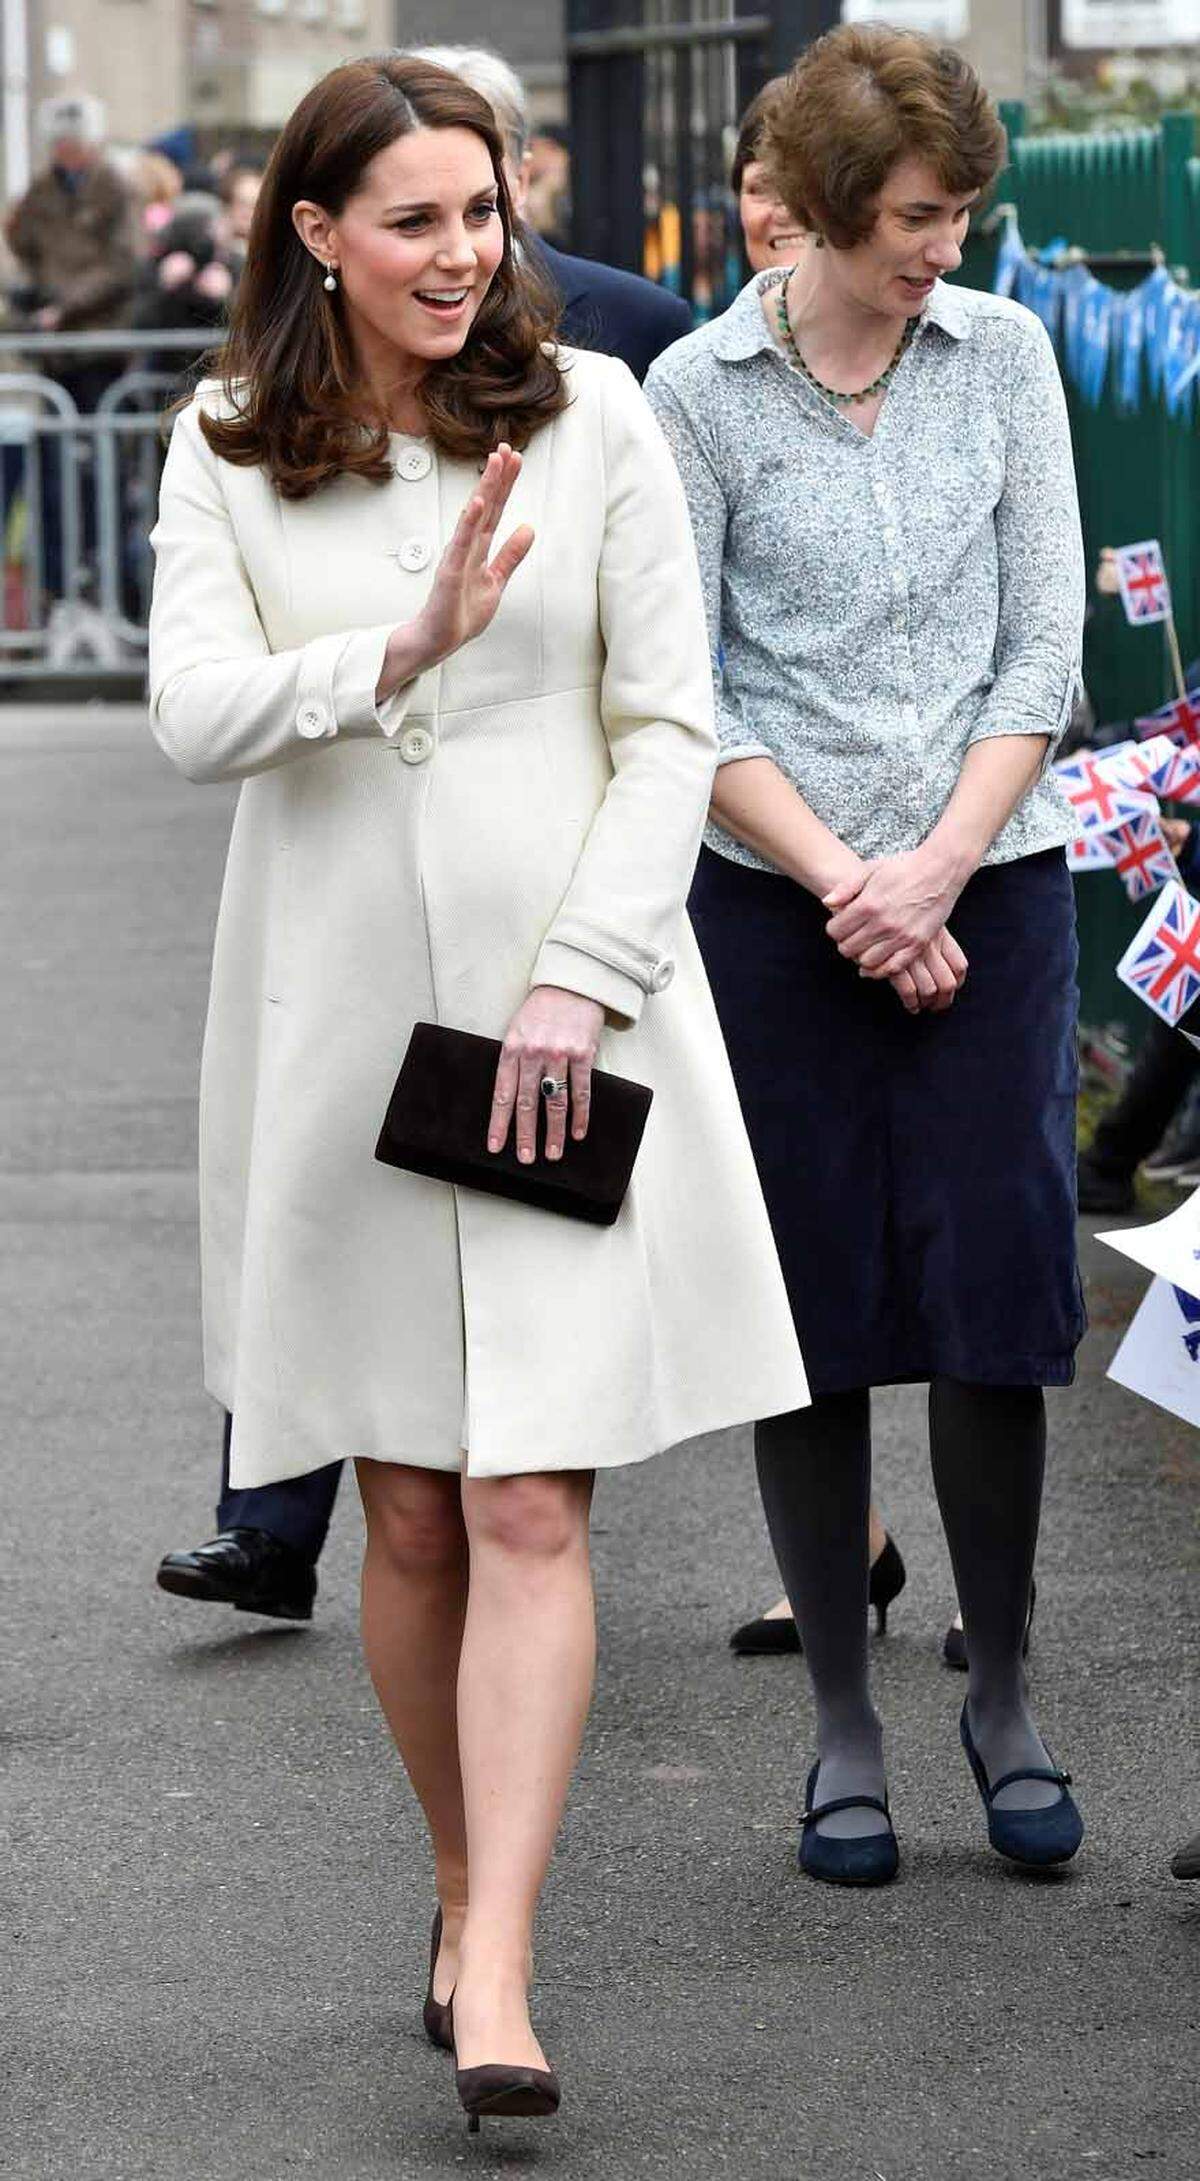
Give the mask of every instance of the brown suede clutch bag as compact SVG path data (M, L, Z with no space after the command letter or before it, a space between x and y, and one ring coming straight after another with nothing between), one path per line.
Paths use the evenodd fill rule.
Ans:
M501 1048L500 1041L421 1021L415 1027L391 1097L374 1156L382 1162L458 1186L477 1189L599 1225L613 1225L624 1201L654 1095L648 1087L604 1071L592 1071L590 1129L582 1141L573 1140L569 1131L561 1160L546 1162L544 1100L539 1099L537 1159L527 1166L518 1161L512 1134L500 1154L487 1151L486 1135Z

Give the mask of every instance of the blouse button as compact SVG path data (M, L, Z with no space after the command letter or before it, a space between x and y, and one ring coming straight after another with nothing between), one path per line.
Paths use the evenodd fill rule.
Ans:
M657 965L652 978L652 990L656 993L664 992L672 982L675 972L675 966L672 960L664 960Z
M409 572L417 573L422 571L428 566L432 556L432 549L426 540L416 537L411 537L404 540L397 552L397 558L402 568Z
M422 480L429 474L432 467L432 457L427 449L417 446L405 448L396 464L396 472L405 481L414 482Z

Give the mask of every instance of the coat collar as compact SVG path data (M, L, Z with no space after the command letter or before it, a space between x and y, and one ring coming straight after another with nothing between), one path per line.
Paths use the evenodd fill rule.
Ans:
M763 315L760 299L763 275L755 275L739 293L730 307L713 325L711 339L713 351L721 360L730 362L742 361L776 346ZM940 279L935 285L923 309L921 323L934 325L953 339L964 340L970 337L971 327L970 313L961 295Z

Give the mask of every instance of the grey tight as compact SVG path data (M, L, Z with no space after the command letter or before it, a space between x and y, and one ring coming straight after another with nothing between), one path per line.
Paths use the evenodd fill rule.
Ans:
M759 1487L774 1550L800 1632L813 1689L820 1771L814 1800L820 1803L847 1795L884 1793L882 1733L869 1690L867 1523L871 1483L870 1393L866 1388L817 1396L811 1407L757 1424L755 1448ZM1039 1388L976 1386L940 1377L929 1388L929 1422L933 1477L962 1607L970 1667L968 1694L973 1735L990 1776L1049 1761L1028 1710L1021 1653L1038 1530L1046 1445L1044 1398ZM881 1830L879 1814L850 1810L825 1822L820 1830L843 1837ZM1028 1807L1055 1800L1055 1788L1020 1782L1003 1793L1005 1805Z

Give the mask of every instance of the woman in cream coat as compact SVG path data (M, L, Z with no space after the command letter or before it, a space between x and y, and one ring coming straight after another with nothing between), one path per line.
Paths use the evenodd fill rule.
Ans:
M233 1483L264 1483L354 1454L367 1517L363 1628L370 1671L433 1834L438 1902L426 2027L457 2050L468 2111L552 2111L559 2094L528 2020L526 1993L531 1922L587 1710L594 1648L586 1527L593 1471L804 1400L804 1377L767 1221L706 982L684 911L716 755L707 647L689 519L671 460L632 376L611 359L553 349L532 287L516 265L491 109L456 78L410 59L351 63L315 86L283 132L264 185L224 373L178 417L163 478L151 642L152 719L163 748L195 781L242 780L217 934L200 1098L206 1385L234 1416ZM419 1018L505 1039L490 1138L532 1145L541 1075L569 1076L570 1092L549 1101L549 1142L585 1130L591 1059L654 1087L654 1105L628 1200L605 1231L379 1166L372 1149L401 1056ZM518 526L491 556L503 510Z

